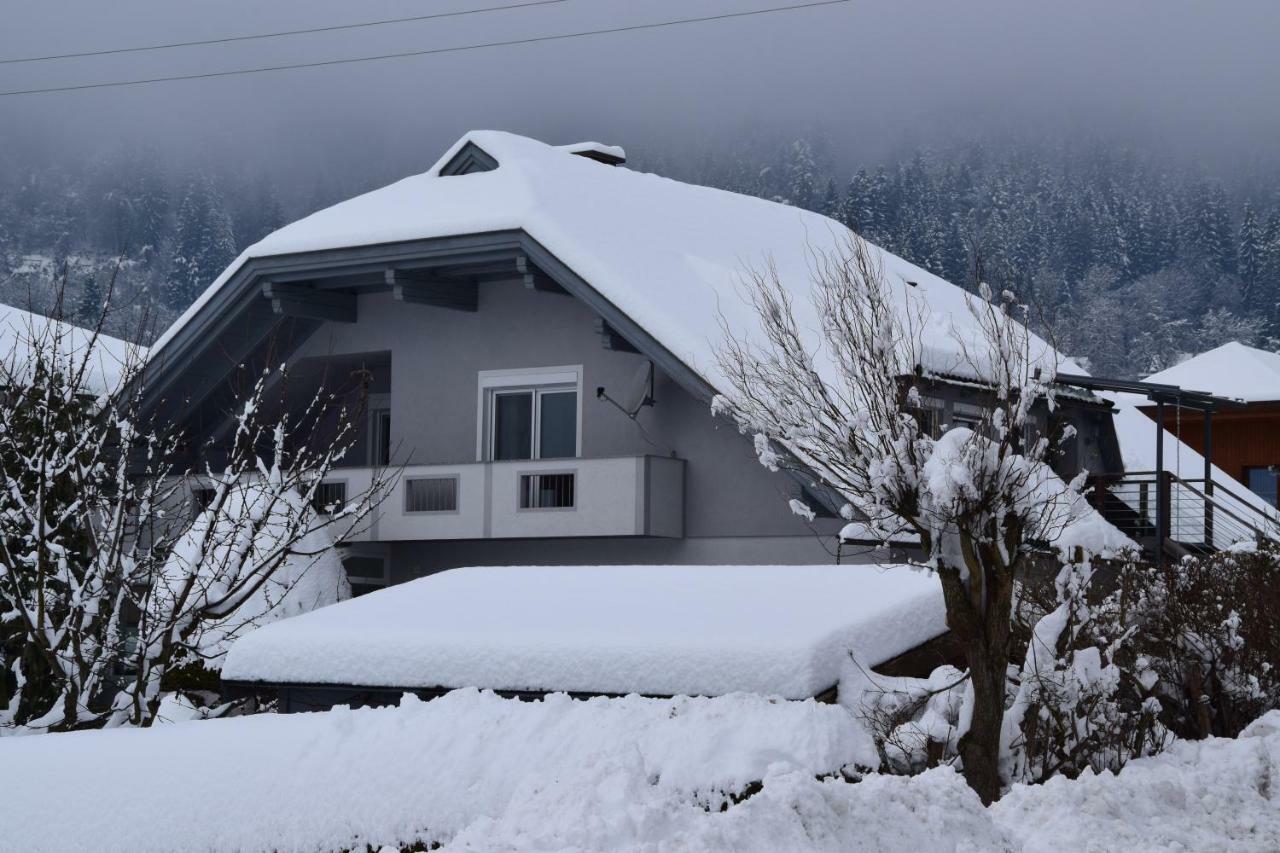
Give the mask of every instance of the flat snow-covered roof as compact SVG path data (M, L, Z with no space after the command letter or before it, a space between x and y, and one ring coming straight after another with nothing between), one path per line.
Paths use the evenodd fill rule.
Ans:
M643 566L479 567L450 570L262 627L234 643L221 672L226 680L422 688L475 686L496 689L664 695L717 695L743 691L797 699L813 696L835 685L850 649L864 666L875 666L946 631L940 583L935 576L909 566L830 565L822 566Z
M1148 376L1146 381L1175 385L1188 390L1204 391L1219 396L1254 402L1280 401L1280 355L1233 341L1195 356L1172 367Z
M748 337L759 321L740 291L744 273L772 264L793 293L801 325L816 341L820 324L809 301L814 253L837 251L850 235L844 226L821 215L785 205L599 163L532 139L496 131L472 131L453 145L430 170L327 208L284 227L247 249L151 348L157 354L248 259L515 229L523 229L718 391L728 390L715 361L725 326ZM976 297L893 254L872 247L901 306L911 305L927 316L919 336L925 344L924 366L936 373L980 379L966 355L985 351L969 309ZM470 142L499 163L493 170L460 175L440 175L441 168ZM1057 356L1047 342L1034 339L1036 361L1049 368ZM820 351L817 369L833 370ZM1063 371L1083 372L1079 366L1064 360Z

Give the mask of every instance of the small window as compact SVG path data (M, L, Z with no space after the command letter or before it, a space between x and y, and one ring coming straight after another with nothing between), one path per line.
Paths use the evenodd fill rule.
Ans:
M210 487L195 487L191 491L193 505L197 513L207 510L212 503L215 495L215 489Z
M944 401L936 398L920 395L919 400L920 406L908 407L908 411L916 418L922 435L934 438L940 437L945 405Z
M343 561L351 588L353 597L365 594L387 586L389 581L386 560L380 557L372 556L348 556Z
M1261 497L1269 504L1273 506L1280 505L1280 466L1269 466L1265 467L1250 467L1245 469L1247 486L1252 491Z
M370 411L370 464L377 467L384 467L390 465L391 449L391 410L387 408L377 408Z
M521 509L560 509L573 508L575 504L575 475L570 472L557 473L525 474L520 477L519 505Z
M347 485L345 481L321 482L314 495L313 500L313 507L315 511L322 514L331 512L345 504L347 495Z
M458 477L405 478L405 511L414 513L421 512L450 512L458 510Z
M982 428L983 420L986 414L983 408L975 405L957 402L952 405L951 427L963 427L977 432Z

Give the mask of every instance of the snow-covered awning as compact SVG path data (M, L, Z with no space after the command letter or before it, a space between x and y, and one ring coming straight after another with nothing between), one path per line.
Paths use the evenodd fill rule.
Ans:
M851 650L862 665L875 666L946 632L939 580L924 571L901 565L819 566L644 566L478 567L451 570L265 626L235 642L221 672L226 681L278 684L324 684L415 689L473 687L514 690L661 695L718 695L741 691L799 699L817 695L834 686Z

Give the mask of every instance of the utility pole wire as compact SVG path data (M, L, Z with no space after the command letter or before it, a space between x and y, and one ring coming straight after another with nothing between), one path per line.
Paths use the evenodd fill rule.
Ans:
M617 33L630 32L747 17L819 7L842 5L852 0L817 0L811 2L792 5L616 27L448 47L399 52L368 56L201 73L8 91L0 92L0 98L94 89L136 86L154 83L216 78L349 64L540 43Z
M502 6L495 6L415 16L274 32L141 46L106 49L31 57L0 59L0 64L30 63L47 61L152 51L286 37L290 36L366 28L454 17L563 3L567 0L530 0L525 2Z

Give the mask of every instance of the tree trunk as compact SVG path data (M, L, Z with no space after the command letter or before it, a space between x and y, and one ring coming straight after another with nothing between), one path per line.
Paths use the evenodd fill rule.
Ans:
M988 647L986 637L978 636L968 644L967 653L971 683L973 688L973 708L969 728L959 742L958 747L966 781L979 796L984 805L989 805L999 797L1002 784L999 771L1000 743L1004 712L1008 657L1007 642L994 649Z

